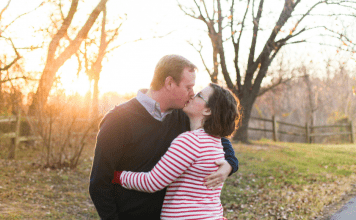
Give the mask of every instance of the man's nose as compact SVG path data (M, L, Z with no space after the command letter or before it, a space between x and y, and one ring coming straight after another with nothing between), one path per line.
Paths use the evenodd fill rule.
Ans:
M196 95L195 94L194 91L190 91L190 95L189 93L191 99L192 98Z

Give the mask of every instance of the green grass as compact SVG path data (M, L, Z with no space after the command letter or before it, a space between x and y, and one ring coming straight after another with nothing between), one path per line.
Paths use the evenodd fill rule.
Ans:
M356 181L356 145L329 145L286 143L275 143L267 140L255 142L251 145L233 144L240 163L239 171L227 179L222 192L221 200L224 206L224 214L229 219L312 219L317 216L324 206L337 201L343 193L347 192ZM16 160L6 160L6 149L0 149L0 210L0 219L99 219L88 193L88 182L91 166L91 160L94 143L91 148L85 149L82 162L75 170L58 170L42 169L37 165L40 149L27 148L23 147L18 149Z
M351 184L356 182L356 145L327 145L311 144L289 143L276 143L269 141L259 141L250 146L237 144L233 145L240 163L240 168L237 174L227 179L222 194L222 202L225 207L225 213L228 219L308 219L317 216L322 210L324 206L336 201L345 191L350 190Z

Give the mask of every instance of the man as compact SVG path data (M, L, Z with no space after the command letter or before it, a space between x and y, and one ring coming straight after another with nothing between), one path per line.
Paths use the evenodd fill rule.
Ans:
M195 74L196 66L183 57L176 55L166 55L157 64L151 86L148 91L141 90L136 97L114 108L105 116L100 125L100 130L98 134L90 182L89 191L94 204L99 214L102 219L160 219L160 214L165 194L165 190L160 191L152 194L128 190L111 183L115 170L123 170L139 172L146 172L151 170L168 149L172 140L185 131L189 130L189 119L181 110L194 95L193 88L195 84ZM206 186L212 188L216 187L227 178L229 174L235 172L238 168L238 162L235 156L230 142L226 139L221 139L224 147L226 161L218 163L220 169L206 178Z

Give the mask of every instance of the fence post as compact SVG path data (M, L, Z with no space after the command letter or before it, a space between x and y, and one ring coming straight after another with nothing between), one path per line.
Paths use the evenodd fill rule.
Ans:
M15 157L15 151L18 145L19 141L20 132L21 118L21 111L19 111L17 117L16 125L15 130L15 137L13 138L11 138L11 143L9 147L9 150L8 159L14 159Z
M275 115L272 116L273 126L272 124L273 128L273 139L276 143L278 141L277 130L277 124Z
M353 123L351 119L350 124L350 133L351 131L350 135L351 139L351 143L355 143L355 137L354 136Z
M309 126L308 122L306 122L306 143L310 143L310 139Z

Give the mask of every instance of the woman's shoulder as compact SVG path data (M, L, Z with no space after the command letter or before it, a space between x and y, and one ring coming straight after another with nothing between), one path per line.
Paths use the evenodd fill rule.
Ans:
M188 141L193 142L196 144L201 144L207 141L211 141L213 140L219 142L221 141L220 138L215 137L208 134L201 128L202 129L198 129L191 131L187 131L179 135L176 139L178 141Z
M200 141L199 134L198 134L195 129L194 131L188 131L184 132L179 135L173 140L172 144L180 144L191 145L198 146L200 145Z

